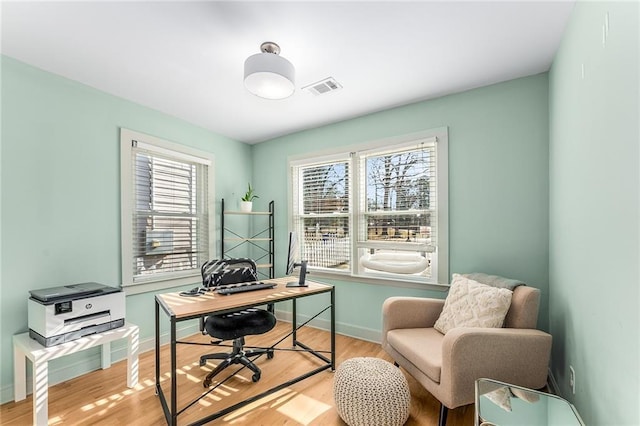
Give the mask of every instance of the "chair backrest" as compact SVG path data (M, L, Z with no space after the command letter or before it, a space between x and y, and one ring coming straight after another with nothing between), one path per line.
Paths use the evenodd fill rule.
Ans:
M238 258L234 259L226 259L212 260L204 263L201 268L203 287L213 287L221 285L244 282L257 281L257 265L252 259L244 258Z
M468 278L487 285L505 288L514 288L510 307L505 318L504 325L505 328L524 328L533 329L537 328L537 323L540 295L540 290L535 288L526 286L522 281L484 273L469 273L462 275Z
M511 304L504 321L504 327L509 328L526 328L533 329L537 328L537 323L540 295L540 290L536 288L525 286L519 286L514 289Z

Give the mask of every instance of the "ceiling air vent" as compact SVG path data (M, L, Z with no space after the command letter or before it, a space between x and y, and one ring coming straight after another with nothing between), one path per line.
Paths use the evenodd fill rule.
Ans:
M301 89L307 91L317 96L332 92L341 89L342 87L333 77L330 77L304 87Z

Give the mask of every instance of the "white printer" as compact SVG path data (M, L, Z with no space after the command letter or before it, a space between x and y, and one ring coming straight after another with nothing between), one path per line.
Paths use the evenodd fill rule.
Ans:
M30 291L31 296L28 301L28 320L30 337L36 340L45 347L52 346L74 340L89 335L124 326L125 319L125 295L122 289L91 282Z

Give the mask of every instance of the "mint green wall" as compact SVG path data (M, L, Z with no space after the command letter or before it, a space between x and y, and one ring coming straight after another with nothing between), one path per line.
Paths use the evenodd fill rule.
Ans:
M1 357L11 360L11 335L27 330L26 297L30 289L90 280L118 286L120 282L119 175L119 147L118 128L122 126L213 152L216 156L216 198L237 199L250 179L261 197L256 208L272 199L276 201L277 275L283 274L286 251L287 211L287 156L446 126L449 130L450 272L483 271L522 279L544 292L539 324L547 329L548 259L548 85L546 73L390 110L250 146L231 141L171 117L25 65L8 58L2 58L2 282L0 300L2 304ZM350 281L333 281L337 288L338 328L342 333L369 338L378 337L381 326L380 310L383 300L392 295L420 295L444 298L443 292L382 286ZM127 319L140 325L143 339L151 338L153 330L153 293L127 297ZM2 400L6 400L12 379L11 362L1 362ZM75 365L88 365L84 355L74 358ZM303 312L316 303L307 300L301 307ZM245 165L252 156L253 164Z
M276 201L277 273L283 274L286 254L287 210L287 156L353 144L445 126L449 128L449 160L450 272L482 271L520 279L542 290L542 303L539 320L540 327L547 328L548 256L548 85L546 73L402 107L264 142L253 147L254 175L255 186L261 197ZM444 298L443 292L382 286L362 283L335 281L337 289L337 323L340 331L363 336L379 333L381 326L381 305L385 298L394 295L419 295Z
M169 116L23 64L7 57L2 57L2 188L2 264L0 294L1 313L0 364L1 401L6 401L11 396L12 370L11 336L16 333L27 331L27 299L29 290L73 283L94 281L114 286L121 284L120 233L120 178L119 127L125 127L214 153L216 169L216 209L221 197L238 198L250 177L250 146L233 141ZM141 326L141 339L148 339L153 337L153 293L127 297L127 319ZM75 359L81 366L91 354L83 354ZM69 361L58 360L52 364L52 370ZM219 236L219 229L217 225L212 235Z
M638 313L640 301L639 196L640 192L639 169L639 66L639 2L578 2L550 72L550 330L554 337L552 369L562 394L574 403L588 425L640 425L640 383L639 362L640 319ZM576 395L570 394L568 374L570 364L576 371ZM609 33L605 47L602 42L602 31L607 11L609 15ZM584 63L584 79L580 72Z
M1 83L0 220L0 403L12 397L11 335L27 330L26 301L28 290L91 280L117 286L120 282L119 126L126 127L215 153L216 159L216 198L238 199L248 180L253 182L263 201L276 200L277 274L281 275L286 254L287 206L286 156L435 128L448 125L450 158L450 272L482 271L520 278L543 291L539 325L554 335L552 370L563 395L575 403L587 424L639 424L639 281L639 141L638 116L639 8L637 2L578 2L548 78L546 73L398 108L268 141L251 147L217 135L177 119L1 56ZM369 336L379 333L381 301L394 294L444 297L444 293L333 280L337 288L338 328L347 334ZM153 334L153 293L127 297L127 319L141 326L143 340ZM97 366L94 354L75 356L76 373ZM569 363L577 370L576 396L569 394L567 373ZM609 12L609 34L606 47L601 46L605 12Z

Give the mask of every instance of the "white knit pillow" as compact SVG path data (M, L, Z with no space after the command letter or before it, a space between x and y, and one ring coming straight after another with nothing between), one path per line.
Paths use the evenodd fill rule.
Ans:
M444 334L453 328L462 327L486 327L497 328L502 327L504 320L511 303L512 291L507 289L488 286L467 278L458 274L453 274L452 283L442 311L434 326L439 331Z

